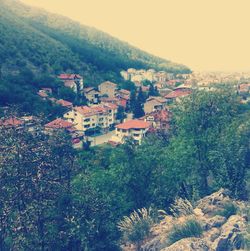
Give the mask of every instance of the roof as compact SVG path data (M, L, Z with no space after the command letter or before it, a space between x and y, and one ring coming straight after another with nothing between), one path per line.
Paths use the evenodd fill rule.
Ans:
M175 90L165 96L166 99L173 99L179 97L183 97L188 95L192 93L192 91L190 90L184 90L179 89Z
M99 85L108 85L114 88L118 87L116 86L118 85L110 81L104 81L106 82L103 82Z
M65 129L73 127L73 124L60 118L56 119L50 122L45 125L46 128L61 129L65 128L63 129Z
M81 78L83 77L78 74L61 74L57 77L60 78L62 80L74 80L75 78L79 79L83 79Z
M61 99L57 101L56 102L56 103L62 106L67 107L72 107L73 105L71 102Z
M165 98L158 96L150 96L146 101L148 102L154 100L160 103L166 103L167 100Z
M124 130L133 129L144 129L149 128L151 124L148 122L143 121L139 120L130 120L128 121L127 121L123 123L116 125L116 128L121 129L126 129Z
M19 119L18 119L14 117L10 117L12 118L4 119L0 120L0 126L15 126L13 127L17 126L22 125L24 122Z
M142 119L146 119L150 117L154 117L153 118L156 123L157 121L166 122L170 121L170 119L172 115L173 114L169 111L165 109L162 109L164 110L156 111L152 112L148 114L143 117L142 118Z
M39 90L37 94L41 97L43 98L47 98L48 96L48 95L45 90Z
M84 88L83 91L85 93L87 93L94 90L95 92L95 88L93 87L86 87L88 88Z
M129 91L125 89L121 89L120 91L119 89L119 93L126 95L130 95L130 91Z
M108 113L109 110L113 110L117 109L117 105L110 103L104 103L99 105L88 107L90 106L79 106L74 108L75 110L76 111L80 113L81 115L86 116L91 116L96 115L102 113Z

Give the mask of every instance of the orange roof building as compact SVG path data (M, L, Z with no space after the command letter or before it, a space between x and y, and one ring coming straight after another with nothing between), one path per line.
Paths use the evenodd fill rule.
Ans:
M136 120L130 120L120 124L116 125L116 133L111 139L112 142L120 143L124 143L125 142L127 138L129 138L133 139L136 143L141 144L142 140L145 136L151 125L151 123L150 122L134 119Z

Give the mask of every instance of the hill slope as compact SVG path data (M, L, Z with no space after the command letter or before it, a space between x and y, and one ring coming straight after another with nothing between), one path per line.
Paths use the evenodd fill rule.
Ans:
M63 71L78 71L85 75L91 81L97 82L103 79L118 75L119 71L130 67L139 68L154 68L158 70L166 70L172 72L188 72L188 68L154 56L140 50L105 33L89 27L80 24L62 16L51 14L39 9L27 6L18 1L12 0L0 0L0 55L1 59L6 59L2 62L3 72L8 72L18 70L21 66L26 66L35 71L49 71L53 73L57 73Z

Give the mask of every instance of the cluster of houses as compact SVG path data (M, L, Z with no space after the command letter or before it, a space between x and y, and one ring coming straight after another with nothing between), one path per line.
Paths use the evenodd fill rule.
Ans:
M155 72L154 70L142 71L135 71L131 68L127 72L132 73L149 74L153 74L154 78L150 78L154 81L157 76L162 76L162 79L156 78L161 82L154 82L154 86L156 86L160 92L160 96L149 96L143 105L145 116L139 119L127 118L123 121L117 120L118 108L122 107L124 112L130 101L130 91L123 89L119 89L119 86L115 83L108 81L101 83L98 88L92 87L88 87L84 88L83 79L79 74L62 74L58 76L65 86L73 89L71 90L84 94L87 101L87 105L75 106L70 102L66 100L57 100L51 96L51 90L48 88L41 89L38 93L43 99L49 99L54 102L67 108L65 113L62 118L59 118L45 125L46 130L53 130L64 129L72 135L73 142L77 144L95 131L100 131L104 134L112 130L116 130L108 142L114 145L122 143L128 138L132 138L136 142L140 144L142 140L149 132L162 131L168 131L171 117L171 113L168 106L173 100L177 101L181 98L191 94L191 89L183 84L175 88L176 82L173 78L171 81L172 75L167 75L163 72ZM141 90L147 92L149 88L145 88ZM143 85L135 85L139 88ZM166 92L163 91L168 88Z
M133 68L130 68L126 71L124 70L120 72L121 76L126 80L128 80L134 82L141 82L145 80L147 80L151 82L158 82L163 83L168 81L169 80L173 80L174 78L174 74L172 73L168 73L164 71L160 71L158 72L153 69L146 70L142 69L141 70L137 70Z
M168 85L168 92L161 91L159 96L149 96L143 105L145 116L135 119L127 114L127 118L122 121L117 118L118 110L120 106L125 111L130 101L131 92L121 88L115 83L108 81L101 83L97 88L93 87L84 87L83 77L78 74L61 74L57 77L63 82L65 86L71 88L74 92L84 94L87 101L87 105L74 106L72 102L66 100L53 98L53 93L51 88L41 88L37 93L42 99L50 101L65 108L65 112L61 118L58 118L44 125L44 130L48 133L53 133L53 131L62 130L66 131L71 137L72 143L75 147L81 147L83 142L88 140L91 135L96 132L101 132L103 135L113 130L113 133L107 141L114 145L124 143L127 138L131 138L140 145L143 138L149 133L159 131L168 131L172 114L169 110L169 104L174 100L178 101L181 98L190 94L192 90L184 85L175 86L176 82L173 78L171 74L167 75L163 72L155 72L154 70L142 71L135 71L131 68L127 72L131 74L142 74L146 78L153 81L158 80L154 84L159 90L166 89L166 82ZM4 121L5 126L11 126L22 127L28 123L21 118L16 118L11 121ZM30 127L32 129L32 119L29 117ZM149 88L144 88L143 91L147 92Z

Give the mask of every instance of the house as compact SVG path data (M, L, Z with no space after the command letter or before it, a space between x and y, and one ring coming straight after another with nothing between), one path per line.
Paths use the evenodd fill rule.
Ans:
M155 97L152 96L148 98L144 104L144 111L147 115L147 113L152 113L150 112L161 110L165 108L167 104L167 100L166 99L162 97L157 97L159 96Z
M66 108L70 108L69 109L73 107L73 104L71 102L61 99L60 99L56 101L57 104L62 106Z
M67 87L71 88L74 92L81 91L83 90L83 77L78 74L61 74L57 77L62 81L63 81L65 87Z
M11 128L19 128L23 126L24 123L25 122L20 119L15 117L9 117L11 118L1 119L0 122L0 127Z
M121 89L117 91L116 96L116 97L120 98L129 99L131 94L131 92L125 89Z
M175 90L166 95L165 98L169 101L171 101L176 100L177 102L180 101L181 98L184 97L185 97L191 94L192 92L192 90L188 89L184 90L182 89L179 89Z
M69 131L76 130L74 127L73 123L67 121L60 118L58 118L44 125L46 131L47 130L51 130L60 129L64 129Z
M167 131L170 127L170 122L172 115L172 113L166 109L162 109L164 110L155 111L147 114L139 120L143 120L151 123L152 127L156 130L163 131Z
M103 129L107 129L113 126L116 121L117 109L117 105L110 103L104 103L106 104L95 105L88 107L90 106L81 106L75 107L70 111L64 114L64 118L73 123L74 123L76 128L81 131L85 131L89 129L93 129L98 127Z
M101 95L107 95L107 96L112 98L113 96L114 98L117 91L118 87L117 89L117 84L114 83L109 81L108 81L101 83L98 87L99 91Z
M49 97L48 93L44 90L42 89L38 91L37 94L44 100L45 100Z
M89 88L84 88L83 91L84 94L89 103L96 104L100 101L99 100L100 92L98 91L93 87L87 87Z
M240 84L238 87L239 94L240 93L245 93L246 94L250 92L250 83L242 83L244 84Z
M127 138L131 138L136 142L139 144L141 144L142 140L145 136L151 125L151 123L146 121L138 120L130 120L117 125L116 126L116 130L115 134L111 139L110 141L113 142L120 143L124 143Z
M49 95L52 95L52 88L41 88L41 90L42 90Z
M76 148L81 148L82 146L82 141L84 137L84 134L76 129L73 123L70 122L60 118L58 118L48 123L44 126L46 132L50 134L51 134L55 131L59 130L63 130L70 135L72 144Z
M128 103L128 100L124 98L116 98L118 97L112 98L107 97L104 97L100 98L101 103L105 103L103 104L107 103L116 104L114 105L120 106L124 108L126 108Z

